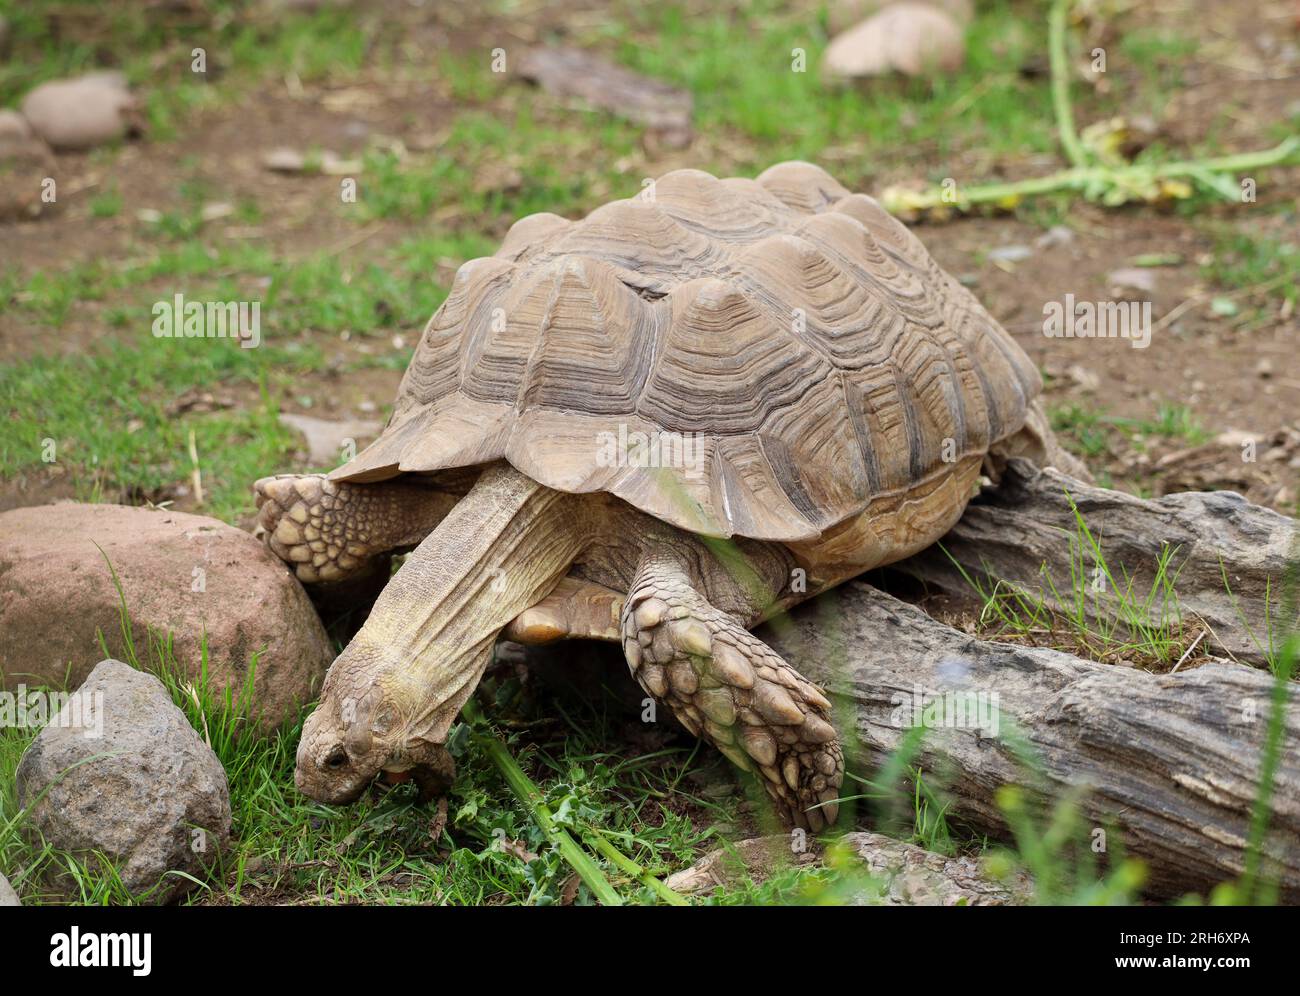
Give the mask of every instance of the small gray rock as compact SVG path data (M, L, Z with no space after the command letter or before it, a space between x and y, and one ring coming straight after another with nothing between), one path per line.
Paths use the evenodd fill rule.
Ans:
M961 68L965 57L964 27L943 9L923 3L898 0L832 38L823 55L821 72L828 81L852 80L898 72L910 76L952 73Z
M997 247L989 251L986 257L989 261L1014 263L1023 261L1033 256L1033 250L1028 245L1014 244Z
M17 895L3 874L0 874L0 907L16 907L22 905Z
M1075 232L1065 225L1053 225L1034 242L1038 249L1049 249L1073 244L1075 240Z
M349 419L340 421L329 420L306 415L284 413L280 415L280 421L301 433L306 438L309 462L315 466L331 466L350 457L342 452L345 444L351 441L355 450L360 449L357 441L374 439L382 430L383 424L376 420Z
M20 109L36 133L56 150L86 150L120 138L139 128L138 104L127 88L124 77L117 73L99 72L72 79L50 81L34 88L23 100Z
M1156 289L1156 275L1150 268L1134 267L1126 267L1110 271L1107 275L1106 280L1113 293L1118 293L1124 291L1137 291L1145 293L1154 293Z
M85 855L98 851L113 861L127 890L143 901L160 905L180 896L193 883L167 872L183 871L202 879L229 839L231 815L226 775L214 753L199 737L158 679L114 659L101 662L24 753L16 773L20 805L32 806L27 826L55 848Z

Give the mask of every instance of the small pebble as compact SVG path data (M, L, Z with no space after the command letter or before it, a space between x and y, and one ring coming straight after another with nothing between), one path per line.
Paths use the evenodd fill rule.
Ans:
M1032 257L1033 251L1029 246L1016 244L998 247L990 251L987 255L988 260L996 262L1019 262Z
M1048 249L1072 244L1075 240L1075 234L1073 230L1063 225L1055 225L1036 240L1035 245L1041 249Z

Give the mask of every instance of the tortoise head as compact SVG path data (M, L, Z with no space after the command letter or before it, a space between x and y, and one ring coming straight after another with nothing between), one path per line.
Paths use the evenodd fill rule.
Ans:
M332 804L345 804L356 800L380 774L389 782L415 780L425 801L446 791L454 776L454 765L443 744L450 721L418 725L401 703L411 701L402 681L384 680L397 678L393 664L360 659L365 650L355 644L341 654L327 678L319 706L305 722L297 754L295 782L299 790L313 799Z

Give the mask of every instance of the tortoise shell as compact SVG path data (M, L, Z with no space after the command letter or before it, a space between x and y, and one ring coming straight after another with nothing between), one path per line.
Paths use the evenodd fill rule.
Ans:
M699 533L790 542L812 540L886 496L895 497L929 483L1019 429L1042 383L1032 362L970 293L938 266L916 237L869 196L852 194L816 165L787 161L750 180L684 170L669 172L635 198L611 202L576 223L546 213L515 222L496 255L466 262L426 329L405 374L390 421L379 439L332 475L337 480L368 481L477 466L502 458L543 485L567 492L606 491L673 525Z

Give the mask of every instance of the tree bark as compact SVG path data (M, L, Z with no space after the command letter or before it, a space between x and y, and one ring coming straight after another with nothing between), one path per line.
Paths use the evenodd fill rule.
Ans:
M1183 618L1198 617L1211 629L1204 648L1251 664L1263 664L1297 622L1294 588L1287 592L1287 574L1300 560L1300 531L1295 520L1250 503L1233 492L1190 492L1149 500L1081 483L1051 470L1039 470L1023 460L1011 460L998 487L985 489L968 507L959 523L936 546L894 566L924 583L927 590L970 604L976 595L948 554L973 578L1003 579L1047 596L1041 570L1045 566L1062 594L1070 588L1072 554L1077 560L1076 523L1071 497L1101 548L1113 577L1122 583L1127 571L1141 596L1151 589L1154 567L1165 544L1175 549L1171 564ZM1091 551L1084 550L1083 568L1090 578L1096 566Z
M1017 750L1017 731L1041 761L1043 783L1031 786L1050 797L1085 785L1081 811L1092 828L1112 826L1106 853L1114 854L1116 843L1148 865L1147 893L1160 898L1205 891L1244 872L1250 819L1270 711L1273 678L1268 672L1221 660L1164 676L1085 660L1053 650L980 640L936 621L925 613L859 581L849 583L795 609L788 619L758 632L791 663L836 696L841 731L860 743L846 743L851 771L874 773L899 745L913 719L908 705L918 697L983 691L996 709L997 732L960 726L929 729L917 760L929 783L940 780L952 802L950 815L977 831L1005 839L1008 828L993 795L1002 784L1029 784L1030 772ZM1213 515L1227 535L1235 574L1249 585L1278 552L1280 520L1231 496L1178 496L1182 502L1145 502L1119 495L1104 498L1075 490L1091 509L1118 509L1106 536L1125 539L1134 557L1162 530L1182 541L1194 556L1206 537L1187 532L1198 515ZM1288 704L1274 794L1268 864L1288 901L1300 901L1300 707ZM1036 543L1044 551L1055 517L1018 497L1035 480L1029 477L1009 505L991 504L962 535L981 536L1004 561L1016 547ZM1159 506L1142 533L1132 509ZM1266 545L1267 551L1230 548L1233 536ZM1051 488L1043 487L1044 502L1051 506ZM1037 553L1018 558L1027 565Z

